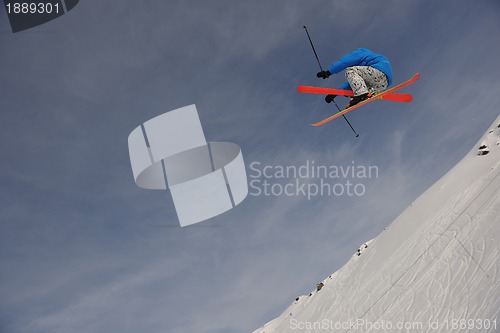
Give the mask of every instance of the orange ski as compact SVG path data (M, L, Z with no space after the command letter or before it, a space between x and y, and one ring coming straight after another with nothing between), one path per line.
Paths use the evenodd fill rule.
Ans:
M331 116L316 123L310 124L313 126L320 126L355 109L372 101L378 99L383 99L383 97L392 93L402 88L410 85L414 83L419 79L420 75L421 74L417 73L411 79L382 92L376 94L372 97L360 102L352 107L349 107Z
M311 86L298 85L298 92L302 93L321 94L325 95L330 94L339 95L349 97L353 96L353 90L347 90L330 88ZM399 102L412 102L412 95L403 93L393 93L382 96L381 95L381 99L390 101Z

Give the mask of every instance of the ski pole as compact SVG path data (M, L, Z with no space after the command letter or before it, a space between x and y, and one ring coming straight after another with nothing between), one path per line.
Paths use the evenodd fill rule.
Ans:
M321 71L323 71L323 69L322 67L318 56L312 41L306 26L304 25L303 27L305 30L311 46L317 61Z
M359 135L355 130L351 124L345 116L344 114L343 116L347 123L348 124L355 135L357 137L359 137ZM335 101L333 101L339 112L341 112L341 110Z
M320 69L322 72L323 70L318 56L313 43L306 26L304 25L303 27L305 30L311 46L317 61ZM351 124L348 120L345 115L342 115L354 133L356 137L359 137L359 135L355 130ZM341 110L335 101L334 102L335 105L339 111L340 112Z

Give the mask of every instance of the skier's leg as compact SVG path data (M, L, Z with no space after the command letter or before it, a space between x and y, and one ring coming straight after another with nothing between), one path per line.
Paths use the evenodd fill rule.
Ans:
M369 92L368 88L363 77L361 72L365 66L352 66L354 67L350 67L346 68L345 73L346 78L348 82L354 93L354 96L357 96L365 94Z
M365 67L361 70L361 74L369 90L375 92L380 92L386 90L388 86L388 82L387 78L385 74L379 70L373 67L367 66L363 66Z
M387 89L388 83L387 78L385 74L379 70L373 67L367 66L355 66L346 69L346 76L354 92L355 96L365 93L369 92L379 92L383 91ZM349 76L354 81L352 85L349 80ZM359 80L363 81L361 85L359 82ZM360 88L356 90L355 86Z

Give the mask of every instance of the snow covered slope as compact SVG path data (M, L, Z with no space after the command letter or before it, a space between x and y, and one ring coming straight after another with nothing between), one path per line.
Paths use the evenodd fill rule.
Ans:
M456 166L425 192L376 238L362 245L347 264L322 282L310 295L301 296L286 309L282 315L258 329L253 333L292 332L500 332L500 115L475 147Z

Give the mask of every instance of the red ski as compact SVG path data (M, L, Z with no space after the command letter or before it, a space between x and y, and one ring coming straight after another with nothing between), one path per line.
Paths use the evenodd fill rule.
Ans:
M298 85L298 92L302 93L321 94L325 95L330 94L339 95L349 97L353 96L353 90L346 90L329 88L312 86L308 86ZM380 97L381 99L390 101L399 102L412 102L412 95L403 93L394 93L392 94L388 94Z
M414 83L419 79L420 75L421 74L417 73L411 79L382 92L376 94L372 97L363 101L362 101L355 105L347 108L339 112L338 112L331 116L316 123L310 124L313 126L320 126L355 109L372 101L378 99L383 99L383 97L388 95L402 88L410 85Z

